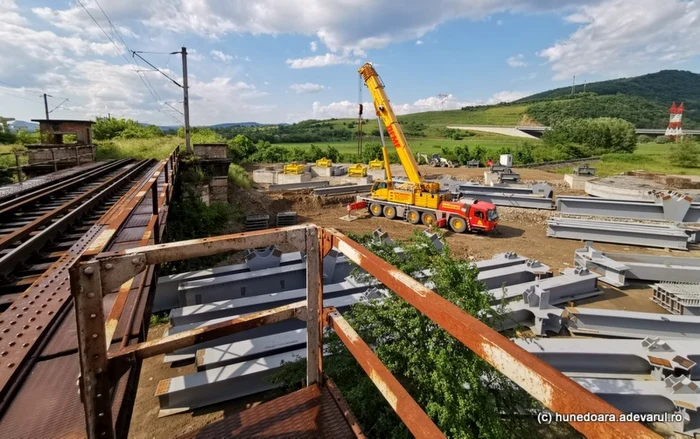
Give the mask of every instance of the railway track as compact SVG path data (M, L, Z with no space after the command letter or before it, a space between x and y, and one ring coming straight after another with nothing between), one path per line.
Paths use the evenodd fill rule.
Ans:
M15 249L35 236L42 236L57 223L69 222L43 246L20 263L15 262L0 284L0 298L11 304L0 316L0 431L9 437L81 437L85 431L83 410L76 381L79 372L76 319L68 274L68 270L78 259L106 251L158 242L164 228L176 173L178 148L169 158L160 162L150 161L125 163L103 175L87 189L91 194L36 229L9 249ZM105 298L104 305L113 347L138 342L145 338L156 271L152 268ZM132 404L140 369L138 364L127 366L114 389L112 399L118 432L127 430ZM32 422L27 422L27 413L42 415L32 417ZM76 191L73 196L85 195L86 191Z
M40 188L13 199L0 203L0 312L14 301L76 242L127 190L130 182L141 175L149 161L120 160L108 162L83 173Z

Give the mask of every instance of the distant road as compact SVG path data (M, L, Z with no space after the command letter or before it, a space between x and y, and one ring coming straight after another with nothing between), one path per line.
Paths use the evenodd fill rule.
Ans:
M514 137L527 138L541 138L543 133L550 127L542 126L518 126L514 127L492 126L448 126L445 128L469 131L475 131L486 132L505 135ZM666 130L664 129L658 129L636 128L636 134L657 135L664 135ZM683 133L689 135L700 135L700 130L683 130Z
M487 126L447 126L448 129L455 129L460 130L475 131L486 132L505 135L515 137L527 138L529 139L541 137L527 133L518 129L518 127L509 127Z

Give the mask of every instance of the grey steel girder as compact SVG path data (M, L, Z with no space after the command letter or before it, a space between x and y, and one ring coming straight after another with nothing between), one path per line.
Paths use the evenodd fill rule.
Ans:
M597 216L619 218L630 218L640 220L654 220L674 222L700 222L700 204L691 204L692 199L680 194L657 194L656 201L637 201L579 196L558 196L555 202L557 211L568 214Z
M665 282L652 285L653 292L652 299L653 301L673 314L682 315L689 315L700 316L700 283L677 283Z
M306 287L298 289L290 290L268 294L242 297L226 300L182 307L171 310L169 317L171 325L176 326L240 314L245 314L269 309L302 300L306 297ZM370 288L373 284L361 282L349 275L343 282L324 285L324 298L331 298L363 292Z
M609 253L599 251L593 248L592 243L587 242L586 247L575 251L574 263L578 266L587 268L602 275L600 280L611 285L621 287L626 285L626 280L634 280L692 282L700 279L700 258L687 258L620 253Z
M524 208L550 210L554 209L553 199L530 194L526 195L498 192L485 192L460 190L459 197L473 198L493 203L497 206L502 206Z
M265 325L243 332L238 333L207 342L198 344L185 348L176 351L171 354L165 356L164 362L172 362L193 359L197 350L209 347L248 339L252 339L264 336L293 330L305 327L305 322L294 319L290 319L281 322ZM350 309L351 305L369 297L378 299L386 294L379 290L373 289L365 293L357 293L324 300L324 306L327 307L331 306L337 308L339 312L344 312ZM225 321L235 317L235 314L231 316L172 327L167 330L164 336L176 334L188 330L208 325Z
M483 260L474 262L474 264L480 272L521 264L525 264L529 259L525 257L520 256L513 252L507 252L494 255L491 259Z
M196 358L196 366L198 371L215 368L250 360L261 357L304 348L306 345L306 335L304 329L296 329L298 330L289 331L267 336L214 346L197 351Z
M496 288L489 290L489 294L493 297L494 304L500 302L503 298L507 301L517 297L521 297L528 289L536 286L543 290L549 291L549 303L553 305L565 303L574 300L597 295L601 293L597 287L597 280L601 275L586 270L567 268L558 276L551 277L534 281Z
M561 308L554 307L549 304L549 293L536 287L532 287L528 291L523 294L523 300L511 302L502 306L498 305L492 306L492 309L502 316L502 320L495 324L495 328L500 331L515 328L521 325L529 327L536 335L543 335L548 331L557 333L561 330L562 322L561 318L563 311Z
M546 199L551 199L553 196L553 191L552 187L544 183L538 183L540 184L535 184L530 187L518 186L513 186L504 184L500 184L492 186L487 186L475 184L461 184L456 186L456 190L450 189L454 192L461 192L492 193L501 193L513 195L536 195Z
M700 317L626 311L575 307L566 308L568 316L565 323L571 333L585 335L595 335L643 339L649 337L660 337L664 339L700 339Z
M599 396L620 410L627 413L682 413L682 422L668 422L675 431L691 435L700 432L700 388L697 381L692 381L683 376L679 377L670 376L663 381L647 381L612 379L572 378L580 385Z
M634 223L610 221L599 221L558 217L552 217L547 222L548 228L546 236L560 238L643 246L687 250L688 236L684 231L674 226Z
M251 271L251 266L247 263L237 264L194 271L159 277L153 305L153 312L159 312L179 307L185 305L180 303L178 289L181 283L197 280L206 279L212 279L218 277L248 272ZM282 253L279 260L279 266L284 266L302 263L304 260L300 252ZM257 266L253 264L253 270Z
M552 366L565 373L574 372L596 374L651 374L654 379L660 380L677 372L695 379L700 379L700 368L697 364L700 359L700 340L663 340L651 337L643 340L569 337L565 338L514 339L514 343L531 353L538 356Z
M158 384L156 395L159 399L160 410L159 416L166 416L175 414L273 389L277 386L266 379L285 363L295 361L299 358L306 357L306 349L302 348L289 352L280 353L235 364L162 380Z
M181 283L179 287L180 302L186 306L231 299L239 297L267 294L296 289L304 288L306 284L306 263L301 263L217 277L212 279L203 279ZM324 261L324 283L338 283L347 277L352 269L348 261L343 257L338 257L334 262Z
M530 260L523 264L514 265L485 271L480 271L477 278L485 284L488 289L528 282L550 276L550 267L535 260Z

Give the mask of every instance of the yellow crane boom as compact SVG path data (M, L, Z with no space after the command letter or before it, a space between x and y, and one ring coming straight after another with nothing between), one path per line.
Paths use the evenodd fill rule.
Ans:
M368 88L373 100L377 116L381 119L385 126L393 144L397 152L398 156L410 182L416 185L419 191L430 192L438 192L440 189L439 183L424 182L416 161L384 89L384 85L381 79L371 63L365 63L358 71ZM390 169L386 150L384 146L383 151L386 170Z

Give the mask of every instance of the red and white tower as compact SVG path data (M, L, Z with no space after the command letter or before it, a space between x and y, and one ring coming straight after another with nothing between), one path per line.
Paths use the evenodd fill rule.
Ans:
M675 138L683 135L681 126L682 116L684 109L682 102L677 108L674 101L670 110L670 120L665 135L672 138Z

